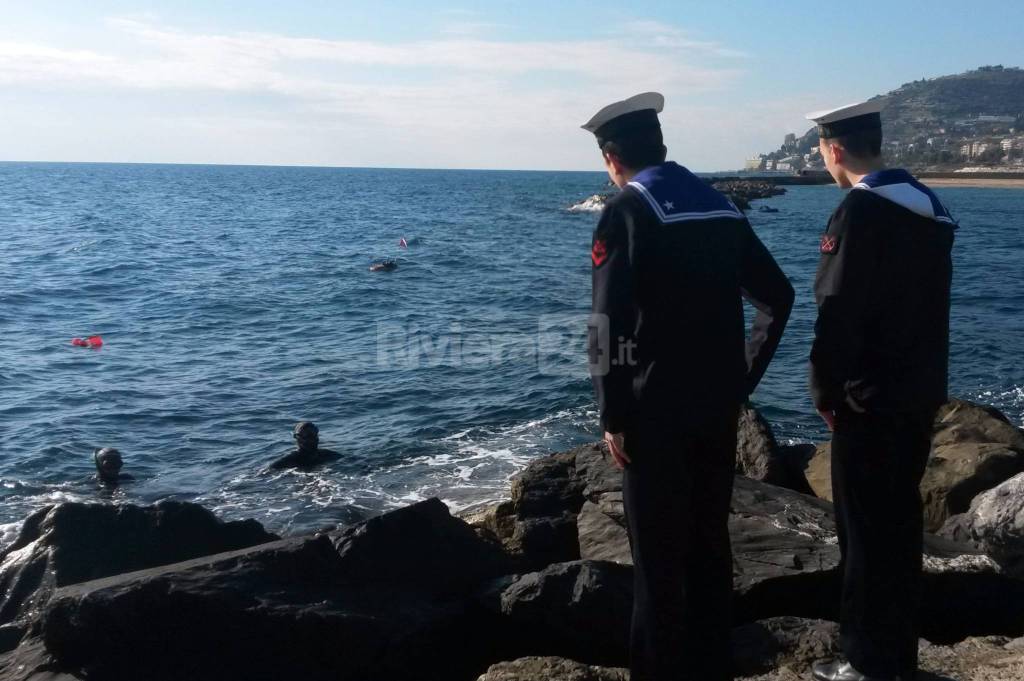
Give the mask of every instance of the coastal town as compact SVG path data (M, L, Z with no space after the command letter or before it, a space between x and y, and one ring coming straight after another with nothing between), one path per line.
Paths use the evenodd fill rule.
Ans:
M1021 93L1024 89L1024 69L999 66L987 66L968 73L909 83L883 96L887 101L885 110L886 132L883 148L887 162L925 172L1024 172L1024 104ZM755 155L745 161L744 170L754 172L812 173L824 170L815 129L810 129L802 136L787 134L778 150Z

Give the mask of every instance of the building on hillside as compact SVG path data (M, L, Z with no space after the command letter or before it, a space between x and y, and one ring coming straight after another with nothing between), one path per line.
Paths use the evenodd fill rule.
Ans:
M744 169L753 171L762 170L764 166L765 159L762 157L753 157L755 158L750 158L745 161Z

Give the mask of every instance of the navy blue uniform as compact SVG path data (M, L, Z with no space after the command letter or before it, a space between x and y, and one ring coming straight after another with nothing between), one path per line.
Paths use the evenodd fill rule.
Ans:
M841 641L844 654L858 671L878 678L913 678L917 665L917 611L921 566L923 524L919 486L930 453L932 421L936 410L947 398L951 254L955 223L933 193L903 170L886 170L868 176L851 190L831 218L820 247L821 255L814 291L819 308L811 357L811 391L816 408L837 414L832 441L832 482L843 568L841 611Z
M731 678L729 644L732 565L727 523L735 460L737 412L763 375L777 347L794 301L792 287L741 212L719 193L680 165L669 162L640 171L605 207L593 239L593 316L590 330L591 368L603 430L625 434L625 450L632 460L623 477L624 498L634 564L635 594L631 648L631 671L633 680L677 678L683 668L702 679ZM748 340L743 315L744 297L758 312Z

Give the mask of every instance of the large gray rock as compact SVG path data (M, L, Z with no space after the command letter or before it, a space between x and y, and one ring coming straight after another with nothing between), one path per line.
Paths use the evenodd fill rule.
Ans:
M607 562L589 561L574 561L550 566L541 571L496 581L484 594L483 601L491 611L499 611L508 621L507 630L515 633L514 649L521 655L557 655L600 665L623 664L628 655L628 636L632 606L632 572L629 567Z
M579 559L578 538L576 532L576 517L584 501L583 492L586 483L576 471L578 453L595 451L600 455L600 445L583 445L571 451L537 459L512 479L511 499L475 515L471 519L478 530L493 536L505 546L509 553L515 556L524 570L538 569L551 563Z
M599 496L596 501L585 500L577 519L580 553L581 557L590 560L601 560L627 564L631 564L632 560L625 522L622 491L613 491Z
M734 583L739 599L741 617L745 621L786 614L813 617L825 617L831 611L822 609L832 598L819 599L814 596L831 587L839 556L831 505L821 500L738 475L735 479L729 524L734 556ZM610 561L628 565L632 563L622 501L621 478L610 473L615 470L609 461L588 451L582 454L576 469L586 471L588 477L583 492L586 499L576 520L580 557L585 560Z
M90 679L207 680L274 678L385 680L408 678L431 680L472 679L501 655L501 622L475 604L471 592L481 580L492 580L509 568L495 547L479 539L466 524L450 516L441 502L432 500L400 510L339 533L276 541L256 547L65 587L57 591L29 633L29 642L41 640L60 671L85 674Z
M735 614L738 622L749 622L780 616L832 619L838 618L839 552L832 506L827 502L740 476L736 476L729 523L734 559ZM974 547L926 536L924 617L927 635L939 641L954 641L968 635L986 633L1015 633L1024 623L1024 584L999 573L996 565ZM612 565L630 566L631 560L621 498L621 478L600 450L582 449L574 466L583 484L584 501L576 520L579 551L588 575L601 574L602 611L629 612L632 588L626 582L608 589L609 574L628 582L628 573L612 570ZM595 584L594 579L567 579L565 565L554 565L532 573L527 583L541 585L550 603L573 603ZM524 615L517 620L516 627L538 631L572 631L579 623L573 619L556 628L549 619L561 611L553 605L548 611L549 621L541 627ZM559 652L526 647L524 654L554 654ZM616 633L601 633L602 641L614 640ZM597 665L602 661L581 657L582 661ZM612 628L611 620L594 620Z
M769 423L749 402L742 407L738 418L736 472L747 477L779 486L790 486L790 472L781 457L780 450Z
M966 541L975 544L996 560L1008 573L1024 578L1024 472L977 496L966 513L951 517L942 528L942 534L955 540Z
M967 511L973 499L979 494L1024 471L1024 434L1016 428L996 409L954 398L937 412L933 435L933 451L920 486L923 503L926 530L933 532L938 531L949 517ZM830 445L826 443L819 447L805 469L806 479L817 496L831 501Z
M921 484L921 493L925 511L925 527L930 531L937 531L949 517L967 511L976 496L1024 470L1024 449L1014 449L1000 443L971 442L936 445Z
M277 539L254 520L223 522L201 506L183 502L167 501L151 506L69 503L45 507L26 519L15 542L0 553L0 623L12 622L40 610L55 589L80 582L255 545Z
M933 443L936 447L944 445L968 442L978 442L1002 444L1011 449L1024 451L1024 432L1013 426L1004 414L994 407L953 398L937 411Z
M38 639L33 639L23 644L15 650L0 655L0 679L7 681L83 681L85 677L81 675L61 670L53 658L46 650L44 643Z
M612 466L604 443L592 443L561 453L537 459L513 479L510 500L484 509L475 509L464 517L482 536L493 537L519 558L523 570L536 570L552 563L576 560L582 557L604 560L622 560L625 554L618 548L606 554L601 547L609 544L579 537L577 527L582 523L588 533L615 532L607 519L620 515L621 499L605 498L606 493L620 494L622 472ZM737 450L737 472L747 477L803 492L810 491L803 476L803 458L808 458L804 449L779 448L768 422L748 403L739 414ZM597 505L607 518L601 518L592 505Z

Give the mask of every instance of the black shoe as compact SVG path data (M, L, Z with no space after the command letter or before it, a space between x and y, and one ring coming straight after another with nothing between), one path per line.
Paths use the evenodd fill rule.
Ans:
M817 681L900 681L899 677L885 678L868 676L858 671L848 662L835 661L828 663L819 663L814 665L813 670L813 678Z

